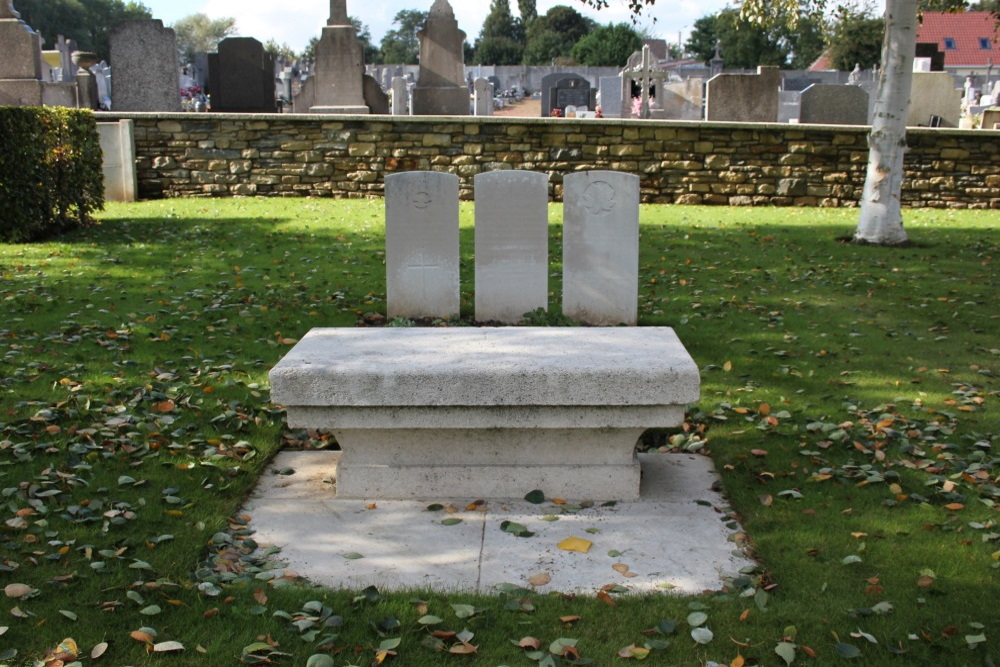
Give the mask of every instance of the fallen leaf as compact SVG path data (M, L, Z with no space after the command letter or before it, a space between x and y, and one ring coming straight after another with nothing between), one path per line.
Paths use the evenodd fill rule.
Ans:
M35 591L32 587L21 583L13 583L7 585L4 590L7 597L14 598L21 598Z
M152 652L172 652L183 651L184 647L182 643L177 641L165 641L153 645Z
M601 601L610 606L616 606L616 603L609 593L602 590L597 593L596 597Z
M550 574L546 573L540 573L531 577L527 580L529 584L536 587L539 586L543 586L551 582L551 578Z
M581 538L573 537L568 537L557 544L558 548L562 550L583 553L587 553L592 546L592 542Z

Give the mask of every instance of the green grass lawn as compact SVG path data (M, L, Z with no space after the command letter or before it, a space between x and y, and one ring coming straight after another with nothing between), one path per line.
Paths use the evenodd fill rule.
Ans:
M606 600L518 591L482 596L429 591L328 591L295 579L259 550L239 507L279 447L303 442L303 433L286 433L281 410L269 403L267 372L309 328L378 320L385 311L383 204L379 201L191 199L108 206L99 225L47 243L0 246L0 470L3 606L0 610L0 664L32 664L71 638L83 664L217 665L260 662L319 665L503 665L612 664L641 658L660 665L737 664L991 665L1000 660L1000 341L999 214L992 212L906 211L910 248L857 247L837 241L854 230L856 211L645 206L641 210L640 324L674 326L702 370L702 399L682 432L645 441L709 453L720 470L733 512L760 567L696 598L615 594ZM473 316L472 206L462 204L462 315ZM561 207L550 208L551 306L558 311Z

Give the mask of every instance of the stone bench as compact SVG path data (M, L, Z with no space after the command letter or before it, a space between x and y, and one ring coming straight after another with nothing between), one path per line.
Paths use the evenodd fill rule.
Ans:
M686 405L699 400L699 369L670 327L619 328L541 327L459 328L317 328L310 331L270 372L273 402L285 406L289 427L331 429L343 451L335 476L338 498L519 498L537 488L550 497L602 500L638 500L640 471L634 448L645 429L681 425Z

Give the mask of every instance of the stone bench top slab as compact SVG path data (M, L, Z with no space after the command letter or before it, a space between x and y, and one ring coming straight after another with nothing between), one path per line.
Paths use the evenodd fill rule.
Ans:
M314 328L270 372L273 402L288 406L425 406L611 406L686 405L699 399L699 370L673 330L668 327L596 327L388 328Z

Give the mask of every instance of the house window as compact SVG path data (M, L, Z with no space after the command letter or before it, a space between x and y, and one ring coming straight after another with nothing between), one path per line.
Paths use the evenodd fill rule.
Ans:
M957 48L956 43L954 38L948 37L944 39L944 46L946 50L956 50Z
M985 38L981 37L979 40L980 50L991 50L992 48L991 42L989 38Z

